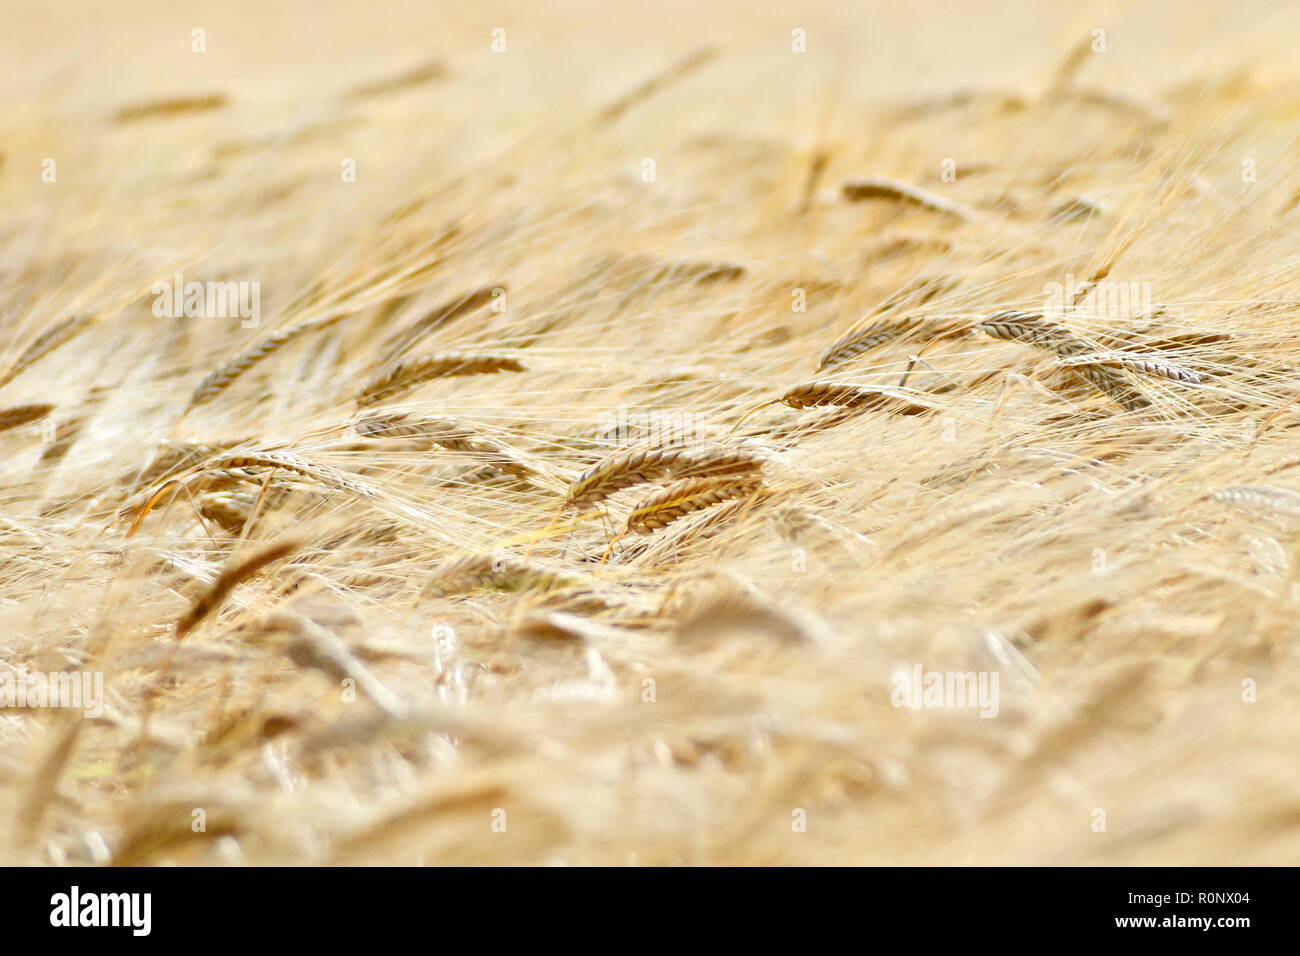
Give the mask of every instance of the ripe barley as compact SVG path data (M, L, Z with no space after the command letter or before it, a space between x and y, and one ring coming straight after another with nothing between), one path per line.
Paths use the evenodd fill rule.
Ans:
M842 184L841 193L846 200L853 202L872 200L882 200L898 202L945 215L964 221L976 218L975 210L904 182L878 178L848 180Z
M179 620L176 626L176 638L183 637L215 610L229 593L239 584L249 579L269 565L295 552L300 546L300 541L286 540L267 546L227 566L210 588L198 598L184 617Z
M95 323L98 317L91 314L74 315L61 321L39 336L23 351L0 377L0 386L4 385L30 366L63 345Z
M1021 342L1050 350L1061 356L1070 356L1093 350L1091 345L1064 326L1037 313L1012 310L1006 310L995 313L977 324L976 328L995 338Z
M89 389L76 414L58 426L53 439L43 450L38 462L38 467L54 467L65 458L80 436L84 427L97 408L112 391L112 387L105 385L96 385Z
M834 343L822 354L817 371L821 371L832 365L843 363L878 346L895 341L923 327L927 323L924 318L908 317L881 320L847 333Z
M630 450L605 459L576 479L571 485L563 507L585 510L623 489L669 477L680 478L743 474L757 471L771 457L754 446L708 446L677 447Z
M1300 494L1271 486L1255 485L1243 485L1241 486L1228 486L1218 489L1211 494L1212 498L1221 503L1252 509L1276 512L1291 515L1300 515Z
M421 592L427 596L449 596L483 588L506 591L527 590L548 591L583 585L582 578L546 564L525 560L503 552L485 552L450 562L435 570Z
M357 433L378 438L417 438L426 440L450 451L461 452L477 456L487 465L522 479L536 477L537 471L521 459L515 451L489 438L475 435L470 427L450 419L430 418L409 419L405 413L371 415L358 421L355 426Z
M274 334L236 356L224 365L209 373L196 388L191 398L187 411L207 403L230 387L235 381L256 365L288 344L308 333L329 327L344 318L347 313L341 313L302 323Z
M1101 352L1094 355L1086 355L1063 359L1060 363L1062 367L1073 368L1094 365L1107 365L1126 369L1135 372L1190 384L1202 384L1202 376L1195 371L1154 356L1141 354L1118 352Z
M629 559L636 564L655 565L679 561L687 549L708 541L724 531L737 525L767 503L780 500L782 495L767 486L758 486L746 496L730 500L712 508L687 516L664 534L648 539L639 539L650 543L644 547L635 546L629 550Z
M1300 854L1292 781L1300 672L1292 621L1300 590L1300 292L1293 246L1300 219L1299 121L1284 44L1261 45L1249 17L1221 17L1213 70L1194 63L1196 35L1166 45L1179 77L1148 56L1180 5L1166 0L1123 22L1122 85L1091 26L1075 23L1056 57L975 12L949 24L892 12L889 82L867 95L837 36L871 33L869 4L816 5L793 20L775 4L728 4L763 48L720 34L706 51L690 17L640 17L634 50L623 5L554 0L565 29L536 31L383 0L315 24L326 47L349 29L376 57L323 57L257 26L252 3L222 17L247 54L228 108L201 112L156 103L134 123L113 124L131 89L185 94L169 57L136 57L127 76L46 70L30 17L0 18L25 54L0 70L35 108L4 111L0 207L0 408L56 402L44 417L0 433L0 698L19 670L104 676L103 716L0 706L0 805L16 810L0 859L58 865L668 863L1286 862ZM155 315L156 279L263 277L263 321ZM152 19L142 3L114 4L72 39L93 56L93 35L111 27L126 49L150 49ZM365 66L431 35L459 59ZM1160 99L1173 121L1164 129L1092 82ZM1279 38L1300 31L1300 4L1271 4L1270 25ZM581 61L583 97L570 79L512 67ZM1176 791L1177 839L1127 810L1162 812ZM1124 838L1079 838L1102 803ZM1050 39L1060 12L1035 3L1022 25ZM1062 769L1089 801L1060 798ZM496 370L464 365L477 352L503 359Z
M180 96L127 105L119 109L113 120L119 124L131 123L142 120L164 118L188 113L209 111L223 108L227 103L227 96L219 93L212 93L193 96Z
M903 415L919 414L931 410L932 406L917 402L905 395L901 395L891 391L853 384L828 381L811 381L794 387L781 396L780 402L797 409L822 406L838 406L859 409L880 409Z
M255 494L248 492L211 492L201 495L198 501L198 511L201 517L216 524L229 533L237 535L241 533L249 517L256 498Z
M138 472L134 470L121 478L121 482L129 486L150 486L165 478L198 464L205 459L241 444L244 440L234 440L206 442L195 439L188 439L179 442L165 441L142 471Z
M716 46L708 45L692 51L660 72L651 77L634 89L605 106L599 113L599 122L610 123L618 119L630 108L646 100L663 89L693 72L710 62L718 56L719 50Z
M683 282L704 284L729 281L743 277L746 271L743 265L731 262L700 261L690 260L652 260L646 264L639 276L644 285L672 284Z
M1077 335L1064 326L1037 313L1010 310L996 313L976 325L978 329L995 338L1020 342L1049 351L1061 358L1071 359L1099 351L1091 343ZM1078 364L1073 370L1130 412L1151 408L1151 401L1124 376L1123 372L1100 364Z
M649 495L640 502L627 517L626 533L648 534L666 527L685 515L702 510L732 499L747 496L763 486L757 478L736 478L729 476L684 479Z
M505 282L492 285L480 287L442 304L388 339L379 350L383 355L382 366L387 367L397 360L400 355L424 338L446 325L487 305L506 290Z
M331 467L314 462L292 453L282 452L250 452L216 457L210 460L202 467L205 472L251 468L265 468L285 470L302 476L330 487L371 498L376 496L375 490L355 476Z
M32 403L0 409L0 433L46 417L56 407L52 404L46 403Z
M522 372L526 367L513 357L479 353L428 356L399 364L366 385L357 396L358 405L365 407L388 400L416 386L436 378L497 373L503 371Z

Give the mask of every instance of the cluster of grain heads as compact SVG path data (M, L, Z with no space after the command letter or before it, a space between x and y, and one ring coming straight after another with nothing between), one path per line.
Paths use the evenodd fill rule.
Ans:
M464 354L449 354L428 356L398 364L364 386L357 397L358 406L365 407L389 400L419 385L437 378L498 373L503 371L516 372L525 371L525 366L512 356L481 353Z
M1022 343L1051 352L1062 359L1075 359L1100 353L1096 347L1064 326L1037 313L1020 311L1001 311L978 323L975 327L994 338ZM1073 371L1085 379L1128 411L1140 411L1152 407L1151 400L1116 368L1093 361L1072 366Z
M741 445L699 445L695 446L634 449L616 454L598 463L575 480L571 485L562 507L587 510L619 491L641 484L656 482L667 478L680 479L756 473L770 460L770 454L755 446Z

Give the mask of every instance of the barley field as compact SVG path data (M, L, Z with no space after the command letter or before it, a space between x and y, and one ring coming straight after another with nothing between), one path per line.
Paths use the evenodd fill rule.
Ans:
M29 865L496 864L1286 864L1300 861L1300 162L1300 9L1289 3L713 3L55 3L8 0L0 92L0 862Z

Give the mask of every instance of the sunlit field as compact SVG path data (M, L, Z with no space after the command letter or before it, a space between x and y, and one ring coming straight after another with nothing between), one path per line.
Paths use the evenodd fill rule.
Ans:
M0 862L23 864L1287 864L1300 856L1300 151L1300 7L1285 2L1153 3L60 3L8 0L0 65Z

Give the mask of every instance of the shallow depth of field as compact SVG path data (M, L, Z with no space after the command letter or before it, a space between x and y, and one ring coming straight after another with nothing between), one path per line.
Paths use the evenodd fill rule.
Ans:
M9 0L0 68L0 675L102 674L102 712L0 705L0 862L31 864L1030 864L1287 864L1300 857L1300 153L1300 8L1282 3L578 3L63 3ZM242 290L222 309L170 301L175 282ZM992 696L903 698L930 679Z

